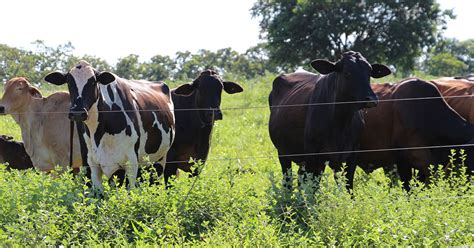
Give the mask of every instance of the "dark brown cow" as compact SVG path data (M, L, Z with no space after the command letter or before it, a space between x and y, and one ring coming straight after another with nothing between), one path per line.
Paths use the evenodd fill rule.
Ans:
M300 165L299 173L303 175L307 172L315 176L320 175L325 166L325 161L329 161L332 168L340 171L342 162L347 162L347 168L348 188L351 189L355 167L353 164L354 156L352 152L357 146L358 137L363 126L363 121L359 109L376 106L377 98L370 87L370 77L379 78L390 74L390 70L386 66L379 64L370 65L360 53L350 51L343 54L341 59L335 63L324 60L315 60L311 63L312 67L324 75L318 75L306 72L298 72L279 76L273 82L273 87L269 97L271 113L269 123L269 129L271 140L277 149L284 177L284 184L291 189L291 161L295 162ZM331 155L297 155L329 152L340 152L348 151ZM359 101L356 103L335 104L350 101Z
M431 83L417 79L407 79L396 85L387 84L381 85L373 85L373 89L381 101L377 108L367 109L364 115L366 123L360 141L360 150L378 150L385 149L385 151L371 152L364 152L358 155L356 164L368 172L380 167L389 169L396 164L405 189L409 190L409 182L412 177L412 169L419 170L421 180L426 181L430 176L429 164L447 164L450 148L403 149L411 147L445 146L450 145L461 145L473 143L474 133L474 127L446 104L437 88ZM474 160L468 156L466 164L471 165ZM470 152L474 150L471 146L462 147ZM408 99L425 98L418 100L402 100Z
M30 158L26 152L25 148L22 142L18 142L14 141L12 137L4 135L0 135L0 163L8 163L7 169L17 169L22 170L32 168L34 168L32 162Z
M190 173L192 164L188 162L190 158L204 162L207 158L210 146L210 135L215 121L223 118L220 108L222 90L229 94L235 94L243 91L242 87L236 83L222 80L216 72L211 70L204 71L191 83L182 85L177 88L172 90L171 94L175 110L176 136L171 148L168 153L165 174L164 174L166 183L169 177L177 173L177 168ZM194 170L192 175L197 175L198 171Z

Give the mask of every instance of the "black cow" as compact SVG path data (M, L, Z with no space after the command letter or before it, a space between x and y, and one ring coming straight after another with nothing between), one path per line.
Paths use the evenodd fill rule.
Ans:
M330 166L336 170L340 170L342 162L347 162L347 169L348 189L352 188L353 175L355 170L353 150L357 147L357 143L363 124L363 119L359 110L363 108L376 106L377 98L370 87L370 77L378 78L391 74L390 70L385 65L377 64L369 64L365 58L358 52L349 51L344 53L341 59L335 63L324 60L315 60L311 62L311 66L324 75L318 75L306 72L297 72L279 76L273 82L273 87L269 97L270 111L269 129L271 140L277 149L284 177L284 184L291 189L291 161L295 162L300 165L299 174L305 175L307 171L313 176L319 176L324 169L326 160L330 162ZM297 155L305 154L348 151L347 153L339 153L331 155ZM350 101L360 101L356 103L342 103Z
M166 183L169 177L176 174L178 168L187 172L192 172L194 176L199 172L196 170L192 171L190 167L194 164L188 162L190 158L204 162L208 156L210 143L210 135L215 121L223 118L220 108L222 89L229 94L242 92L243 88L238 84L233 82L223 81L215 71L209 70L205 70L191 83L182 85L171 91L171 94L175 110L176 136L171 148L168 153L166 166L164 175Z
M18 142L14 141L12 137L3 135L0 135L0 163L8 163L7 169L17 169L22 170L32 168L34 168L31 160L29 156L26 152L25 148L22 142Z

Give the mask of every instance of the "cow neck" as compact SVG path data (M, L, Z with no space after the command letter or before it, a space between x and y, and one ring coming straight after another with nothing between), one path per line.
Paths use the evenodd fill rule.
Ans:
M12 117L15 121L20 127L23 141L24 142L24 146L29 156L33 158L35 155L35 146L33 143L34 140L38 140L33 137L39 130L34 130L35 123L41 123L41 121L37 119L40 118L43 114L41 110L40 106L43 99L38 99L30 98L27 103L22 106L22 108L16 109L14 114L12 114Z
M201 129L205 129L206 127L210 127L212 129L214 123L214 119L211 123L206 123L202 120L200 115L199 114L199 109L202 108L198 106L197 101L198 99L196 94L194 92L194 106L196 106L195 115L197 115L198 121L199 119L200 127Z
M347 97L349 94L343 86L342 81L339 75L335 73L330 73L330 74L322 76L315 89L315 94L313 95L313 99L318 99L317 103L327 104L328 103L347 102L351 100ZM340 128L345 128L352 120L353 114L359 110L356 104L343 104L326 105L322 105L323 108L329 108L327 112L328 116L326 116L333 126Z
M339 104L335 106L337 118L341 120L346 120L340 124L347 124L347 122L351 122L354 114L355 113L360 110L360 103L347 103L345 104ZM344 82L343 76L335 74L336 88L336 102L349 102L354 100L350 98L351 93L347 87L343 87L348 83L352 82Z
M88 112L88 119L84 121L85 124L89 130L91 134L95 133L95 132L97 129L99 122L99 115L100 115L99 111L98 106L103 103L102 95L100 93L99 96L96 102L94 102Z
M190 112L191 113L190 118L191 122L197 121L198 126L199 130L209 126L213 126L213 123L210 125L203 122L200 117L197 102L197 95L195 90L191 95L187 96L182 96L172 93L172 97L175 97L174 104L176 122L176 127L181 127L185 126L187 128L190 123L186 123L181 120L183 115ZM185 113L176 113L183 111Z

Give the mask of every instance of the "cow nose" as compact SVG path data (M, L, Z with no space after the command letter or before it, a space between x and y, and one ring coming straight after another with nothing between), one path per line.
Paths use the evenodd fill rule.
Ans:
M365 101L366 101L366 107L369 108L376 107L378 104L378 99L375 95L373 96L368 96Z
M87 120L88 116L87 110L84 108L80 109L71 109L68 116L70 120L77 122L81 122Z
M5 114L5 107L4 106L0 106L0 114Z

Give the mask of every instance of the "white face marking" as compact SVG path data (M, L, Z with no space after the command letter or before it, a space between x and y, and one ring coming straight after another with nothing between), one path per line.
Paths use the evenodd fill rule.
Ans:
M70 70L70 75L74 78L76 86L77 86L78 90L78 97L81 97L84 88L87 83L88 79L95 76L95 73L93 67L87 62L83 60L81 60L75 67Z

